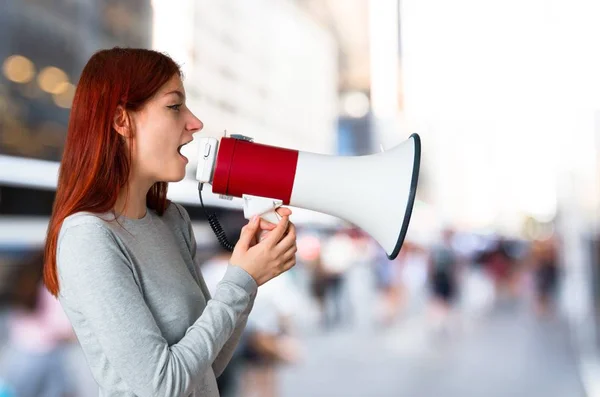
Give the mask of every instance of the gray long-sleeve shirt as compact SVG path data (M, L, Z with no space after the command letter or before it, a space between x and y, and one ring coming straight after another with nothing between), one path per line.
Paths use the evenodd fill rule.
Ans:
M144 218L138 220L119 218L117 223L111 214L77 213L65 219L59 235L57 261L60 288L59 299L72 324L95 379L100 386L100 396L170 396L214 397L219 395L216 380L229 361L239 340L256 295L257 285L251 276L242 269L231 265L211 298L195 260L196 245L187 211L172 202L161 217L149 208Z

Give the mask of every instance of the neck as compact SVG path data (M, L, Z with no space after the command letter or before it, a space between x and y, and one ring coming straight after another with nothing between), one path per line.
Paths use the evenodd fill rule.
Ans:
M130 177L126 187L119 192L114 208L116 215L134 219L142 219L146 214L146 196L153 183L148 181L144 181L139 178Z

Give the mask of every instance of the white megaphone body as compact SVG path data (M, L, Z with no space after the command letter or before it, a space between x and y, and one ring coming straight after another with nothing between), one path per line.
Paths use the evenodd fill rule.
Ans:
M244 216L249 219L256 214L271 222L278 222L274 210L282 204L316 211L337 217L360 227L378 242L391 260L398 255L407 232L416 194L420 163L421 144L418 134L413 134L404 142L384 152L362 156L337 156L312 153L253 143L251 138L233 135L219 140L212 138L200 138L197 175L198 182L211 184L213 193L225 196L242 198L244 203Z

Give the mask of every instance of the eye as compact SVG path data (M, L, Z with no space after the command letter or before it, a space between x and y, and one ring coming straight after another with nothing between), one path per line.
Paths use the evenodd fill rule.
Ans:
M181 104L177 104L168 106L167 107L175 111L179 111L181 106L183 105Z

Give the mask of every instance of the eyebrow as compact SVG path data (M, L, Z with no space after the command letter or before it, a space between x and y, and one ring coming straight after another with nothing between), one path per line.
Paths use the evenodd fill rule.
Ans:
M165 96L168 95L172 94L176 94L180 99L180 100L184 101L185 100L185 96L182 91L177 90L173 90L165 94Z

